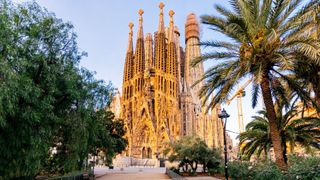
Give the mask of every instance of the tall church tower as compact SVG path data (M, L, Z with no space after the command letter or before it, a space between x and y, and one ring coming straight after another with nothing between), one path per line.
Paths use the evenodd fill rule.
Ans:
M187 16L187 20L185 26L185 32L186 52L186 64L185 68L186 78L187 83L192 86L195 82L201 78L204 73L204 69L203 64L202 62L198 64L194 67L191 67L190 63L196 58L200 56L201 56L200 45L199 47L200 39L199 30L199 26L198 22L194 13L192 13ZM195 93L197 97L199 92L199 91L203 84L201 81L200 83L199 83L193 88Z
M138 158L155 158L160 156L167 143L178 139L182 136L187 135L196 134L205 140L211 146L214 144L212 139L220 139L219 135L213 137L213 133L218 133L219 123L211 121L216 117L204 114L201 105L201 101L198 96L198 92L202 84L195 86L195 89L190 86L203 75L203 65L201 64L195 67L190 67L190 62L195 58L201 55L199 44L199 25L194 14L190 14L187 18L185 43L186 43L185 51L180 45L180 35L178 27L174 26L174 11L170 10L169 13L170 21L168 27L165 27L164 18L164 4L160 2L159 6L160 10L158 27L153 38L151 33L146 33L145 38L143 31L143 10L139 9L139 22L135 47L133 47L133 23L128 24L130 28L123 75L123 82L121 102L121 111L120 116L125 120L125 124L127 131L126 137L129 143L127 151L127 156Z

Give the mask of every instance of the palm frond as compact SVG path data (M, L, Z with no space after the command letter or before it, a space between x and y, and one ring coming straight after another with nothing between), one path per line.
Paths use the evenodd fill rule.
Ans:
M255 83L253 83L252 90L252 101L251 99L252 104L252 108L255 108L258 102L258 98L260 94L260 88L259 84Z
M238 45L234 43L230 43L222 41L203 41L202 43L201 41L199 45L205 48L209 47L210 48L221 48L237 53L235 52L239 50L239 45Z
M278 28L280 24L279 23L280 16L283 11L284 10L286 6L287 0L275 0L274 3L274 5L272 9L271 10L271 11L268 22L269 22L268 26L266 27L269 29L276 29Z
M200 63L200 62L204 62L208 60L222 60L226 59L228 60L234 58L238 58L238 54L233 52L220 52L215 51L215 52L206 53L202 54L202 56L194 58L196 59L191 60L191 64L189 64L193 67Z
M259 26L264 25L264 26L266 25L269 18L272 7L272 1L274 0L264 0L262 5L260 13L260 17L259 17L261 25Z

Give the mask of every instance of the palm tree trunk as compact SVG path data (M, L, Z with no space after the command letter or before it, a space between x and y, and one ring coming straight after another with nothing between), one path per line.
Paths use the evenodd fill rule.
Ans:
M282 141L283 155L285 163L287 164L288 159L287 156L287 148L286 141L284 135L280 135L282 136L281 139Z
M317 102L318 107L320 107L320 88L318 87L314 87L315 98L316 104ZM319 86L318 83L317 86Z
M277 125L276 115L275 113L274 106L272 98L270 86L270 82L267 74L263 75L261 84L260 84L262 92L263 99L267 113L267 117L269 121L271 138L276 160L276 165L282 170L287 170L287 165L285 162L282 151L280 132Z

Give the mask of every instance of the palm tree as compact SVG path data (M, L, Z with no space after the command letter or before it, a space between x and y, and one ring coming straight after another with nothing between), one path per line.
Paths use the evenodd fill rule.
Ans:
M266 116L260 117L262 116L253 116L253 121L247 124L246 129L246 131L240 134L240 142L239 146L241 147L240 150L240 154L241 154L243 158L244 156L249 159L250 159L252 155L256 153L259 158L262 152L263 153L264 153L266 158L271 146L271 142L268 120L264 117ZM264 115L265 111L259 111L258 114L263 115Z
M297 53L297 57L298 57L297 61L294 62L292 69L293 74L294 74L293 78L299 79L302 85L306 86L307 87L314 93L314 97L316 102L319 107L320 105L320 64L308 56L305 55L298 52ZM315 40L319 42L320 42L320 6L315 6L312 12L311 10L308 15L309 19L312 19L312 23L308 24L310 25L309 31L305 33L306 36L310 36L311 37ZM319 52L318 57L320 57L320 53Z
M320 119L313 117L301 117L301 111L296 105L289 110L282 114L283 106L281 108L277 108L276 115L277 116L278 128L280 129L282 150L283 155L286 162L287 160L287 150L290 146L290 152L294 152L294 148L296 145L300 145L308 150L311 146L319 149L320 139ZM253 120L246 125L246 131L240 134L240 138L241 154L249 158L255 153L259 157L263 151L266 155L272 146L272 143L270 135L270 128L268 120L266 117L267 112L264 110L258 112L259 116L252 116Z
M219 12L221 16L202 16L202 22L210 26L210 28L228 37L231 41L211 41L200 43L206 47L217 48L215 51L204 54L193 61L192 65L196 65L201 62L211 59L219 60L215 65L207 70L201 79L196 82L205 81L204 85L199 94L203 99L205 105L210 99L209 107L213 107L219 103L224 103L234 88L241 80L248 78L252 79L253 87L253 95L252 102L253 108L257 103L257 98L261 91L263 101L265 106L270 127L270 133L276 157L276 163L281 169L286 170L287 166L282 155L280 132L277 126L276 115L274 108L271 85L273 78L282 78L304 98L311 100L305 91L298 86L295 82L287 78L283 72L295 59L294 52L299 52L306 55L311 56L315 59L317 53L314 47L318 45L315 41L310 38L300 36L308 27L309 21L303 21L304 15L319 4L318 0L310 0L303 8L298 9L302 0L229 0L234 10L229 10L216 4L215 9ZM211 96L214 92L215 96Z

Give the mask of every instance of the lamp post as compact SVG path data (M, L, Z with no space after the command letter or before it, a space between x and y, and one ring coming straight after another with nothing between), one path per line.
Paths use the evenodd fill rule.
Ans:
M218 113L218 116L221 120L223 124L223 130L224 142L224 148L225 164L225 179L228 180L228 173L227 158L227 148L226 133L226 128L227 118L231 116L224 110L226 109L223 109L219 115ZM224 119L224 123L223 123L223 119Z

